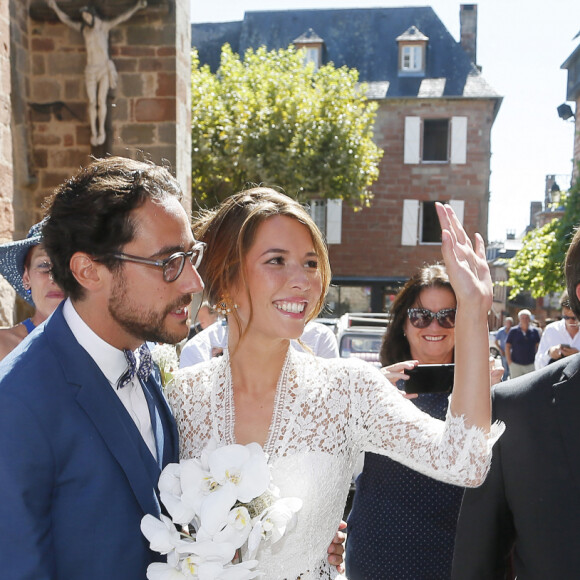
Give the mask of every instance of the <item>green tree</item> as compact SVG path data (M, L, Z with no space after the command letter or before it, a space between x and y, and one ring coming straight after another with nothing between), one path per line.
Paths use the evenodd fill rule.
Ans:
M265 48L247 51L242 61L226 44L222 49L220 69L214 75L207 66L200 66L197 54L193 54L192 79L192 186L194 198L201 204L211 206L250 184L261 184L281 187L288 194L301 200L312 198L340 198L354 206L368 205L371 198L370 186L378 178L378 164L383 152L373 143L373 130L377 104L366 99L364 86L358 85L358 71L344 67L336 69L331 63L314 72L311 64L305 66L302 53L292 48L268 52Z
M552 292L562 292L565 288L565 280L563 270L565 256L575 230L580 224L580 180L566 193L558 204L564 206L564 215L560 218L556 218L542 227L528 232L522 240L523 246L508 263L509 277L506 285L511 287L510 298L514 298L520 292L529 291L534 298L545 296Z

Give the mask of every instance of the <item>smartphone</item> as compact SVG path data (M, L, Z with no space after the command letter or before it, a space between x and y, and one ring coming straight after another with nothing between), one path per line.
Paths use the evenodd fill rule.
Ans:
M563 348L569 349L570 347L570 345L568 344L562 344L560 345L562 349Z
M405 392L414 394L435 393L440 392L447 393L452 391L454 378L454 364L421 364L412 369L405 370L405 374L409 374L409 378L405 382Z

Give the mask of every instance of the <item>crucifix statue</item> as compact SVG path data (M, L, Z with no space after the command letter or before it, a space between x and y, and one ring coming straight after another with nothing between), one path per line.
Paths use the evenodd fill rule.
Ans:
M81 22L74 21L58 7L56 0L46 0L49 6L64 24L82 33L85 42L87 57L87 62L85 70L85 81L89 102L89 113L91 132L91 145L95 146L102 145L105 141L105 122L107 111L107 97L109 89L116 89L117 72L114 64L109 55L109 33L112 28L129 19L137 11L147 6L147 0L137 0L135 6L113 19L107 20L100 18L92 5L80 8Z

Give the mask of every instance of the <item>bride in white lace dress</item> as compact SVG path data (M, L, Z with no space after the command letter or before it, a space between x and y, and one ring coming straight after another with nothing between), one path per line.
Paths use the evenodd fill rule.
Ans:
M258 551L259 568L268 580L334 578L338 573L326 561L327 550L340 521L356 458L363 450L385 454L419 471L446 482L464 486L478 486L488 471L492 444L502 432L502 426L490 426L490 398L487 317L493 293L482 240L478 235L475 251L450 207L437 207L443 230L442 253L457 297L455 386L447 420L443 422L424 414L402 396L375 367L354 359L323 359L289 348L289 340L299 338L307 321L319 314L331 278L328 257L321 235L304 208L290 198L267 188L256 188L229 198L215 211L204 214L195 228L196 237L208 245L200 271L208 293L227 314L230 329L228 348L224 356L180 371L169 398L181 433L181 458L198 457L211 437L221 444L259 442L268 454L274 481L283 496L299 496L303 501L296 527L279 542Z

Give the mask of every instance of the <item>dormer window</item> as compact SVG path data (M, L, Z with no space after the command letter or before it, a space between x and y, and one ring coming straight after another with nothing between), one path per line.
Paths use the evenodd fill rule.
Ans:
M307 64L311 62L314 64L314 70L316 73L322 64L322 51L324 43L323 39L316 34L311 27L309 30L294 40L293 43L297 50L304 50L304 63Z
M416 45L403 45L401 48L401 71L414 72L423 71L423 47Z
M429 38L419 31L416 26L412 26L396 39L399 46L399 74L409 76L421 76L425 74L426 49Z

